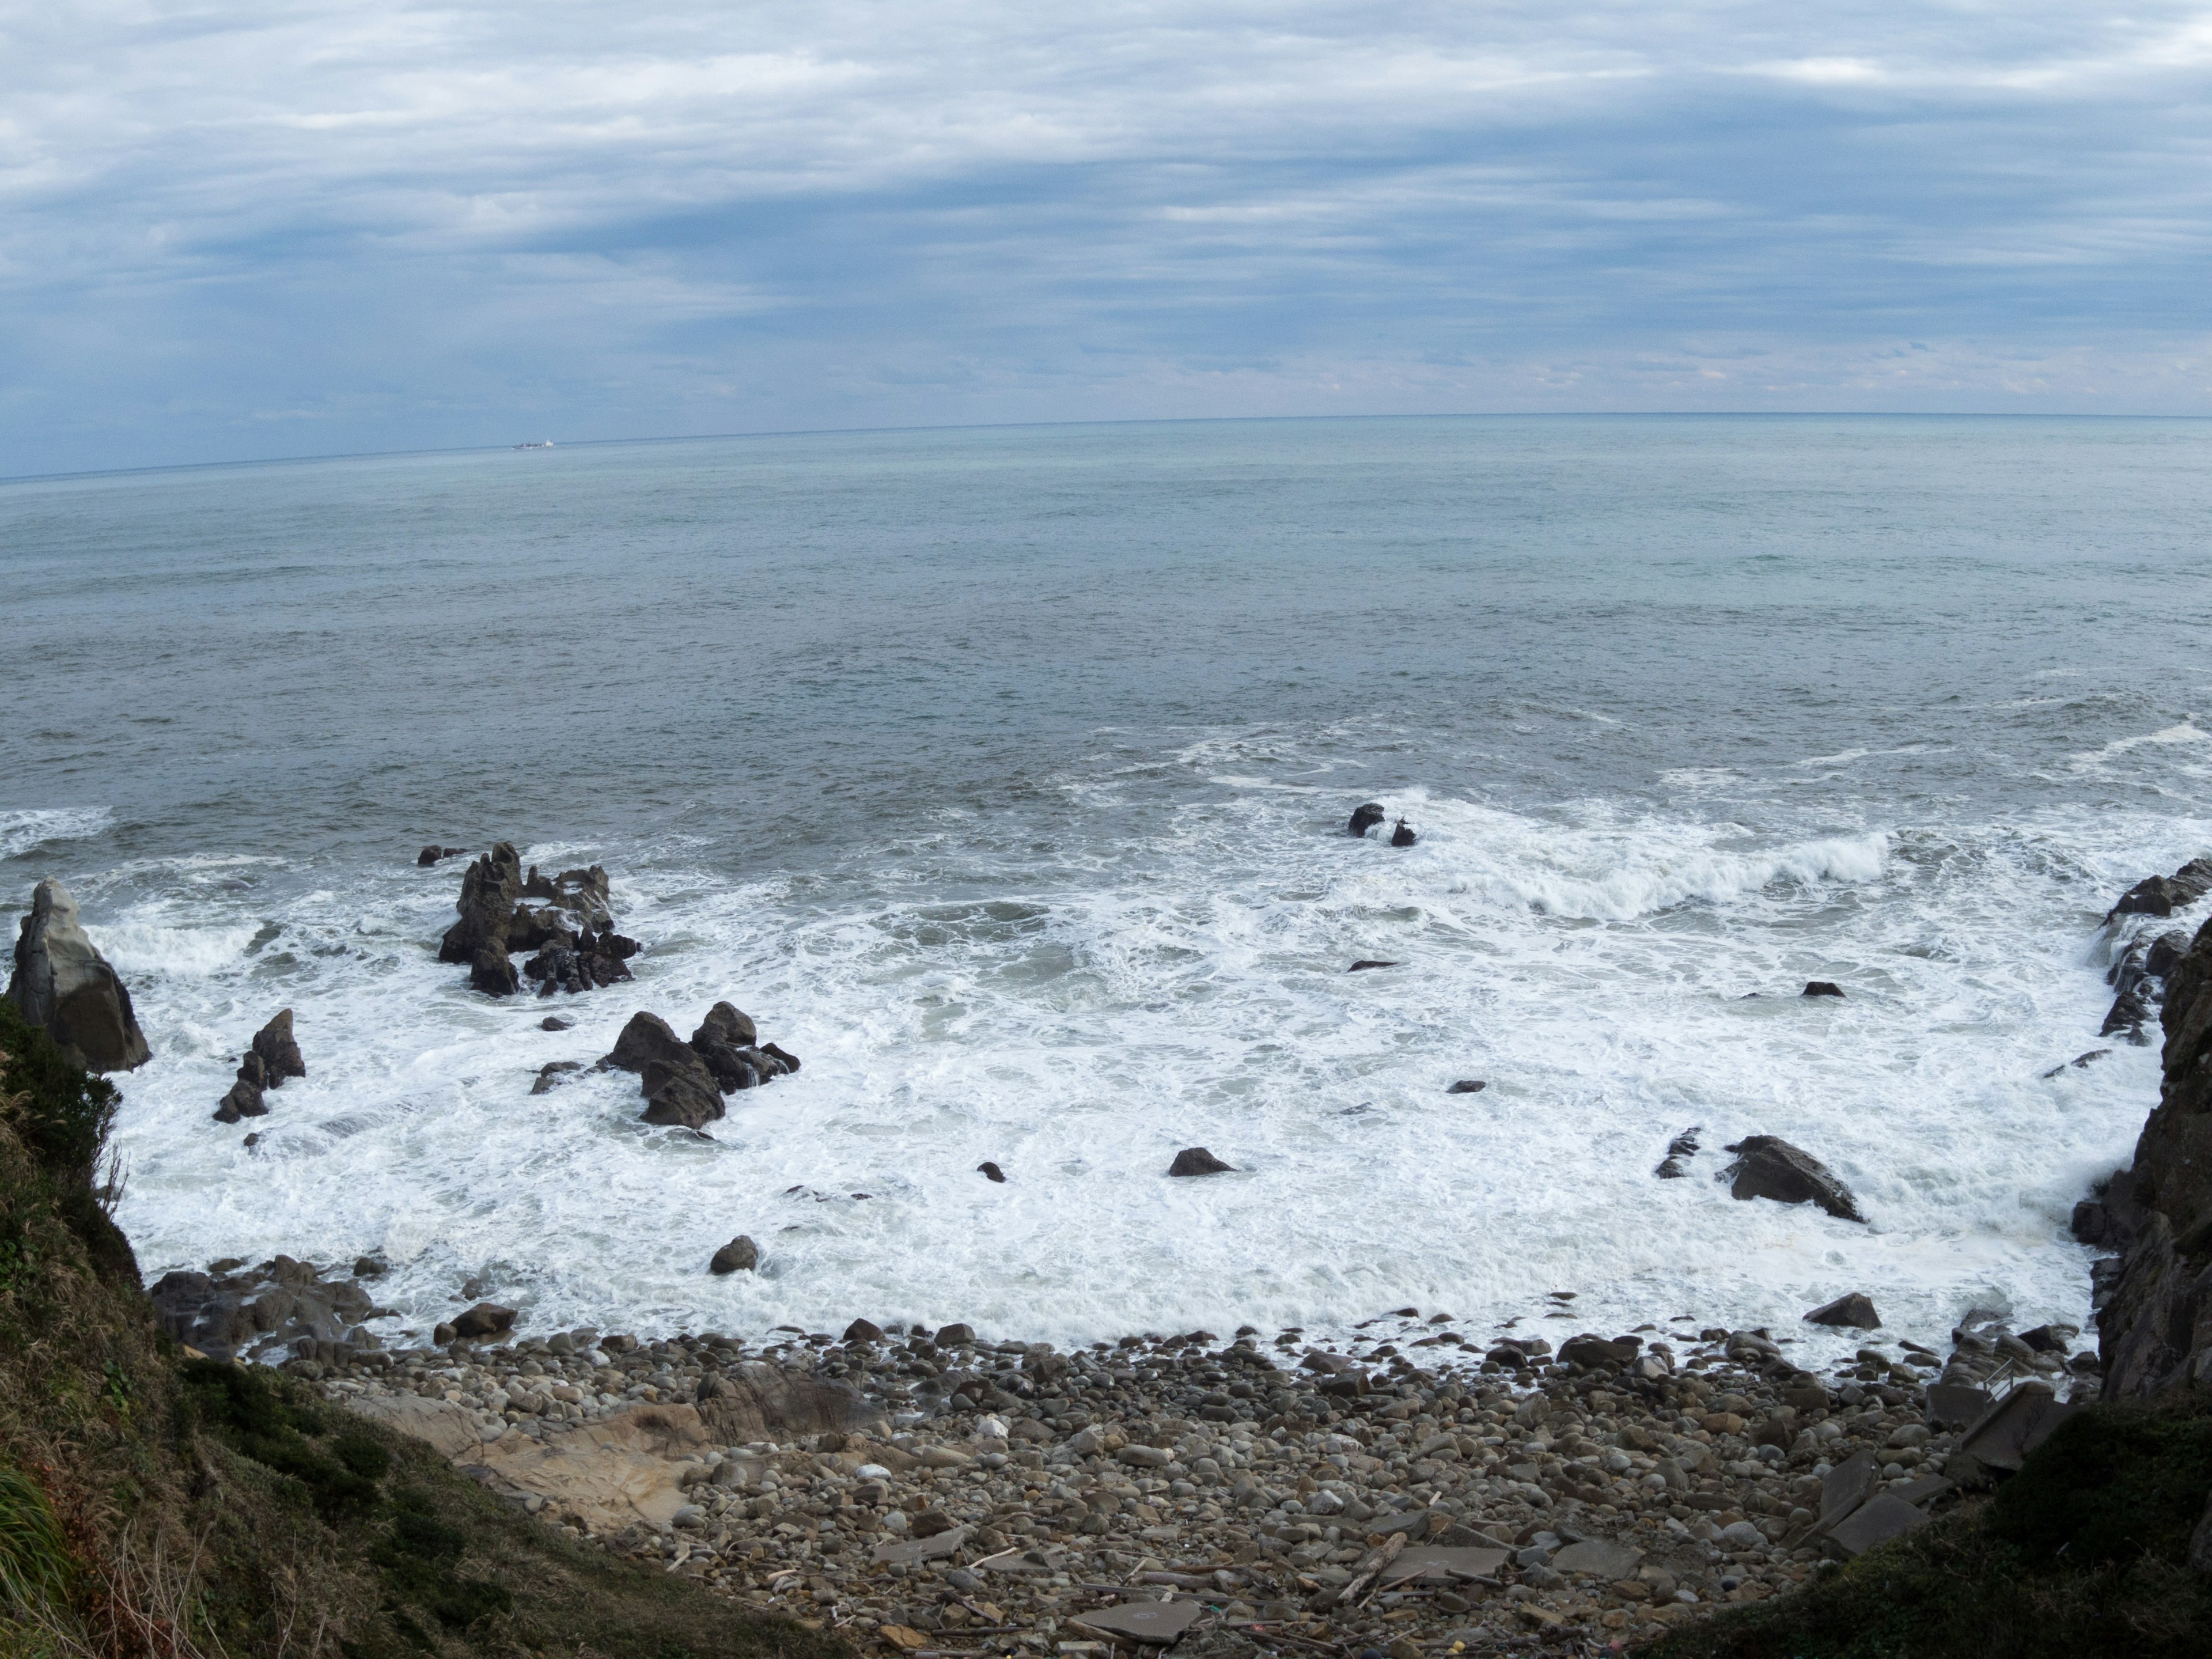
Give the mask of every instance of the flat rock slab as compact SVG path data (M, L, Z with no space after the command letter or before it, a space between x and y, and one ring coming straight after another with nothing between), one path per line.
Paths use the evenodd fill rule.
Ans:
M474 1455L483 1442L475 1413L451 1402L408 1395L349 1396L345 1404L354 1413L428 1443L449 1460Z
M2058 1404L2047 1388L2023 1384L1995 1403L1961 1437L1958 1449L1990 1468L2018 1471L2026 1458L2075 1408Z
M1822 1480L1819 1524L1822 1529L1832 1528L1870 1498L1878 1482L1878 1469L1871 1453L1861 1449L1832 1468Z
M1401 1583L1417 1579L1446 1582L1468 1577L1494 1577L1506 1562L1507 1551L1480 1547L1425 1547L1404 1548L1379 1577L1382 1583Z
M1606 1540L1590 1539L1568 1545L1553 1557L1552 1567L1560 1572L1592 1574L1608 1581L1632 1577L1643 1561L1642 1552Z
M1959 1384L1932 1383L1927 1388L1926 1420L1931 1427L1965 1427L1977 1420L1990 1407L1992 1397L1986 1389Z
M1896 1496L1886 1492L1872 1498L1826 1532L1829 1540L1848 1556L1855 1557L1881 1543L1910 1532L1928 1522L1929 1517L1922 1510Z
M1953 1482L1943 1476L1931 1475L1916 1479L1905 1485L1889 1488L1889 1494L1923 1509L1944 1494L1955 1489Z
M1156 1644L1171 1644L1180 1638L1199 1617L1202 1607L1194 1601L1135 1601L1074 1616L1073 1622L1095 1632Z
M514 1493L538 1495L584 1520L594 1533L611 1533L640 1522L658 1529L666 1528L687 1500L679 1481L687 1459L702 1455L714 1443L693 1407L631 1406L567 1433L541 1441L514 1431L481 1449L476 1458L498 1486Z
M876 1565L913 1564L948 1557L957 1553L965 1543L969 1534L967 1528L956 1528L932 1537L879 1544L875 1547L872 1559Z

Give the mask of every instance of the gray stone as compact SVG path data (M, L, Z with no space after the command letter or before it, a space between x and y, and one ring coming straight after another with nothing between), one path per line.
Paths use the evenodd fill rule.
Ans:
M714 1254L709 1270L717 1274L726 1274L739 1271L751 1271L757 1268L759 1258L758 1248L749 1237L740 1235Z
M1072 1622L1098 1633L1150 1644L1171 1645L1195 1622L1203 1608L1196 1601L1178 1600L1164 1601L1128 1601L1111 1608L1088 1611L1073 1616Z
M1600 1539L1589 1539L1569 1545L1556 1555L1552 1565L1561 1572L1589 1574L1610 1581L1630 1577L1642 1564L1643 1553L1623 1545Z
M1879 1468L1871 1451L1859 1450L1835 1467L1823 1479L1817 1527L1823 1531L1838 1523L1867 1500L1878 1485Z
M872 1558L875 1565L914 1564L956 1555L966 1541L971 1530L965 1527L959 1527L929 1537L877 1545Z
M1826 1326L1873 1330L1880 1328L1881 1322L1870 1299L1862 1293L1851 1292L1802 1316L1804 1322Z
M2080 1407L2057 1402L2050 1386L2038 1379L2022 1383L1994 1404L1959 1437L1958 1452L1990 1469L2018 1471L2028 1455Z
M1931 1383L1927 1389L1925 1413L1927 1423L1935 1427L1965 1427L1978 1419L1990 1407L1992 1397L1987 1389L1968 1384Z
M465 1340L477 1340L506 1333L513 1327L517 1317L516 1310L488 1302L480 1302L459 1316L452 1322L458 1335Z
M1753 1135L1725 1149L1737 1155L1735 1161L1722 1171L1718 1178L1731 1181L1731 1196L1741 1200L1765 1198L1784 1203L1814 1202L1832 1216L1856 1222L1864 1221L1849 1189L1820 1161L1776 1136Z
M1827 1531L1828 1542L1848 1556L1856 1557L1881 1543L1910 1532L1927 1523L1929 1518L1923 1510L1899 1498L1886 1492L1873 1497Z
M1493 1577L1504 1566L1510 1553L1503 1548L1437 1544L1405 1548L1380 1576L1380 1582L1388 1584L1413 1581L1448 1582L1475 1577Z
M35 885L31 911L23 917L14 953L14 969L6 994L27 1023L45 1031L73 1064L101 1073L134 1069L150 1058L150 1050L137 1022L127 988L84 933L74 899L51 878Z

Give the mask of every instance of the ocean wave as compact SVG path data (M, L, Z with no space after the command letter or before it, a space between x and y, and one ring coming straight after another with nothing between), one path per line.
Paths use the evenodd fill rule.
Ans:
M0 862L21 857L53 843L90 839L105 833L113 823L113 813L107 807L0 810Z

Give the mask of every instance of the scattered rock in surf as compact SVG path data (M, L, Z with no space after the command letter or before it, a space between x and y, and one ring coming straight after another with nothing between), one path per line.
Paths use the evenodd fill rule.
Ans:
M1820 1161L1778 1137L1754 1134L1724 1149L1737 1156L1716 1178L1731 1182L1731 1195L1741 1201L1764 1198L1784 1203L1814 1202L1832 1216L1859 1223L1864 1220L1849 1188Z
M540 1029L549 1032L566 1030L573 1028L573 1022L557 1016L549 1015L540 1021Z
M871 1343L881 1341L885 1334L881 1328L866 1319L855 1319L848 1325L841 1340L848 1345L856 1342Z
M1347 971L1354 973L1373 969L1393 968L1403 964L1401 960L1361 959L1352 963Z
M278 1088L286 1079L307 1075L304 1060L294 1036L292 1010L281 1010L256 1034L240 1066L235 1080L213 1115L216 1121L233 1125L246 1117L268 1115L264 1091Z
M757 1045L756 1023L726 1001L713 1006L688 1044L679 1040L666 1022L646 1011L635 1014L601 1065L636 1073L649 1103L642 1119L648 1123L701 1130L705 1123L726 1115L722 1096L755 1086L799 1070L799 1059L772 1043Z
M150 1059L150 1050L136 1019L127 988L84 933L74 900L59 883L47 878L34 887L31 910L22 919L14 952L14 969L6 994L27 1023L40 1029L60 1047L68 1060L85 1070L102 1073L134 1069Z
M982 1174L994 1183L1005 1183L1007 1178L996 1162L986 1161L976 1166L978 1172Z
M574 994L632 978L626 962L643 947L612 931L606 872L596 866L545 877L533 866L525 876L514 844L501 842L470 865L456 906L460 918L441 939L440 961L470 967L471 988L496 997L516 994L525 975L539 985L541 996L562 989ZM517 950L535 951L519 976L508 958ZM532 909L525 899L542 900L541 908Z
M2129 945L2107 973L2107 982L2114 987L2117 994L2100 1030L2100 1036L2120 1035L2136 1046L2148 1046L2150 1039L2143 1028L2165 1000L2166 979L2190 946L2188 935L2177 928L2151 939L2137 939Z
M1703 1126L1692 1126L1673 1139L1668 1146L1666 1157L1655 1170L1655 1176L1663 1179L1682 1178L1688 1174L1686 1161L1694 1157L1700 1148L1699 1135Z
M548 1063L541 1067L530 1091L532 1097L547 1093L556 1087L562 1076L580 1072L583 1068L579 1061L556 1061Z
M1200 1176L1232 1171L1234 1167L1218 1159L1204 1147L1191 1147L1178 1152L1167 1174L1171 1176L1179 1177Z
M740 1235L714 1253L710 1261L710 1271L716 1275L725 1275L741 1271L755 1271L759 1261L759 1250L754 1241L748 1237Z
M263 1089L250 1079L242 1067L240 1074L220 1102L213 1115L214 1121L227 1125L234 1124L246 1118L269 1115Z
M313 1357L337 1363L381 1346L362 1322L378 1314L368 1292L347 1279L324 1280L314 1266L281 1255L249 1270L232 1258L216 1264L208 1273L172 1272L149 1288L148 1295L161 1326L172 1338L218 1360Z
M1445 1091L1451 1095L1463 1095L1478 1093L1487 1088L1486 1080L1476 1079L1462 1079L1453 1082Z
M512 1328L518 1316L517 1310L488 1302L480 1302L458 1316L452 1322L455 1334L464 1340L475 1340L504 1334Z
M2042 1079L2046 1080L2057 1078L2067 1069L2085 1069L2094 1060L2109 1055L2114 1051L2106 1048L2087 1051L2071 1060L2053 1067L2039 1075Z
M465 854L467 849L460 848L443 847L434 844L423 846L417 856L418 867L432 867L442 859Z
M1393 847L1401 848L1409 848L1416 844L1418 837L1405 818L1401 817L1396 822L1390 842Z
M972 1345L976 1340L973 1328L963 1322L953 1322L940 1327L934 1339L939 1347L952 1347Z
M1870 1299L1863 1293L1852 1292L1802 1315L1803 1322L1824 1326L1871 1330L1880 1328L1881 1322Z
M1832 981L1808 981L1801 994L1802 997L1809 998L1824 997L1844 999L1846 994L1840 986Z
M2191 860L2170 877L2154 876L2144 878L2123 895L2105 917L2107 926L2122 915L2141 915L2164 918L2212 892L2212 859L2202 857Z
M1355 837L1364 838L1370 830L1383 821L1386 816L1385 810L1379 803L1368 802L1357 807L1352 816L1348 825L1349 834Z

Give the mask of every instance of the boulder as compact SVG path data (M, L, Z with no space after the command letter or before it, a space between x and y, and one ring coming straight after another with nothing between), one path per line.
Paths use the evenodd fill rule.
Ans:
M1725 1148L1738 1156L1717 1178L1731 1181L1731 1196L1741 1200L1765 1198L1784 1203L1814 1202L1832 1216L1857 1223L1864 1220L1850 1190L1820 1161L1776 1136L1753 1135Z
M503 951L487 947L477 952L470 963L471 988L495 996L512 995L520 990L520 981L512 961Z
M58 883L48 878L35 885L31 910L21 921L7 995L27 1023L46 1032L74 1065L100 1073L134 1069L151 1057L149 1049L135 1017L127 988L84 933L74 900Z
M1840 986L1832 981L1808 981L1801 993L1802 996L1809 998L1819 997L1844 998L1845 994Z
M533 1097L552 1091L564 1075L579 1072L583 1068L578 1061L554 1061L546 1064L541 1067L530 1091Z
M1232 1171L1233 1167L1217 1158L1204 1146L1182 1149L1176 1155L1168 1172L1169 1176L1177 1177L1200 1176Z
M641 1011L634 1014L622 1030L612 1050L605 1056L602 1064L619 1069L641 1074L648 1064L656 1060L672 1066L684 1055L697 1058L681 1041L665 1020L647 1012Z
M252 1042L252 1054L260 1060L265 1075L264 1087L279 1087L285 1079L307 1076L303 1057L294 1036L292 1010L282 1009L256 1034Z
M758 1051L778 1062L787 1073L796 1073L800 1068L800 1061L797 1057L773 1042L760 1044Z
M490 951L504 956L507 949L507 936L520 894L522 878L519 857L512 843L501 842L469 866L456 906L461 918L447 930L441 941L438 959L444 963L475 966L481 953Z
M269 1113L261 1088L241 1074L234 1083L230 1090L222 1099L214 1115L215 1121L226 1124L236 1123L245 1117L265 1115Z
M1348 970L1352 973L1404 965L1402 960L1361 959L1352 963Z
M641 1075L641 1088L648 1102L641 1121L660 1127L681 1127L696 1131L726 1115L722 1095L703 1060L686 1048L675 1060L653 1060L647 1063Z
M882 1340L884 1334L881 1328L866 1319L856 1319L848 1325L842 1339L847 1345L856 1342L872 1343Z
M1417 835L1404 818L1401 817L1396 823L1390 842L1391 846L1401 848L1410 848L1416 844Z
M417 856L418 866L428 867L434 866L443 859L464 854L467 850L462 848L445 847L431 844L422 848Z
M568 870L552 877L544 877L533 865L520 884L520 896L546 901L554 908L566 912L585 927L604 931L611 925L611 912L608 877L603 866L596 866Z
M2212 891L2212 860L2202 857L2190 860L2171 877L2148 877L2129 890L2108 913L2106 919L2107 925L2120 915L2138 914L2166 918Z
M1486 1088L1486 1081L1477 1079L1462 1079L1453 1082L1447 1089L1447 1094L1456 1095L1478 1093Z
M362 1325L376 1313L368 1294L349 1280L324 1281L313 1266L281 1255L254 1267L210 1273L172 1272L148 1290L158 1322L170 1336L216 1359L250 1358L271 1362L311 1351L325 1360L380 1348L380 1341Z
M749 1237L740 1235L715 1252L710 1261L710 1271L720 1276L740 1271L752 1271L757 1268L759 1258L758 1248Z
M1881 1322L1869 1298L1862 1293L1852 1292L1802 1315L1803 1322L1826 1326L1873 1330L1880 1328Z
M1355 837L1364 838L1370 830L1384 820L1386 814L1384 808L1378 803L1368 802L1357 807L1352 816L1348 826L1349 833Z
M710 1042L718 1042L736 1049L757 1046L759 1037L755 1022L729 1002L720 1000L714 1005L693 1034L691 1043L697 1049Z
M513 1328L517 1317L517 1310L488 1302L479 1302L456 1317L452 1323L458 1336L462 1340L475 1340L506 1333Z
M977 1172L983 1174L988 1179L995 1183L1005 1183L1007 1178L996 1162L986 1161L977 1166Z
M540 1021L540 1029L546 1031L552 1032L573 1029L573 1021L556 1016L548 1016Z

